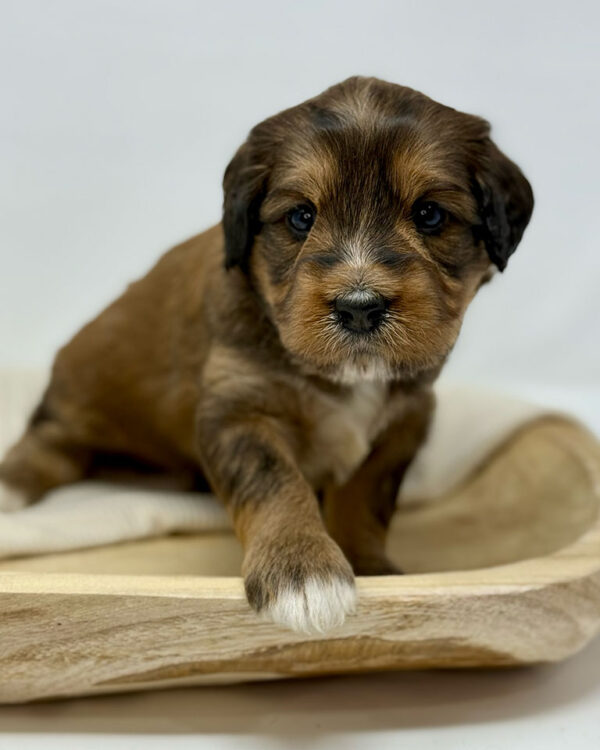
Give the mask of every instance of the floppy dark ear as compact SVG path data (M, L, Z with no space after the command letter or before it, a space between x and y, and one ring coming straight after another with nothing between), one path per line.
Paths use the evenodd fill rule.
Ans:
M255 236L260 230L259 209L265 192L267 172L266 164L256 163L251 145L245 142L239 149L226 169L223 182L224 193L223 222L225 241L225 264L228 269L237 265L245 269Z
M486 138L483 143L483 149L475 169L473 191L478 203L478 208L481 224L475 228L476 235L484 240L487 252L492 262L502 271L506 266L509 257L516 250L531 216L534 202L531 186L517 165L505 156L490 139Z

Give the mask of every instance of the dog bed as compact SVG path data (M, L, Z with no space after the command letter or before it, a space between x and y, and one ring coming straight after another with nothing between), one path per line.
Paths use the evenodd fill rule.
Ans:
M407 476L388 540L389 556L408 573L404 576L358 578L359 608L340 628L324 635L299 635L258 618L247 605L239 572L242 554L220 505L210 496L88 482L59 489L29 508L0 510L0 701L8 702L176 686L389 669L518 665L561 660L583 647L600 628L600 446L586 428L567 416L470 387L439 386L437 415L429 438ZM0 451L16 438L45 381L44 372L4 371L0 373Z

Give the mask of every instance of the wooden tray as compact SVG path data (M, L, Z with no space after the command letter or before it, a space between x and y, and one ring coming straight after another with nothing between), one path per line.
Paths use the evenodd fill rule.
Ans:
M462 487L436 502L398 510L390 536L390 554L409 575L358 579L359 612L327 637L298 635L258 619L247 607L238 573L242 553L229 534L177 536L0 562L0 701L7 702L199 684L363 671L439 667L502 666L561 660L583 647L600 628L600 450L596 439L582 428L564 419L546 418L524 428L503 445Z

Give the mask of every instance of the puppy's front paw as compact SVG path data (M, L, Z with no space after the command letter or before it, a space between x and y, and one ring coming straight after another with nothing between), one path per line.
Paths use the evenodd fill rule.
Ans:
M29 499L24 492L7 484L0 480L0 512L12 512L20 510L29 504Z
M344 623L346 615L354 611L356 603L356 594L352 569L339 548L331 538L324 534L311 535L299 533L285 541L280 539L275 542L262 540L253 545L244 562L246 595L250 604L258 612L279 624L297 631L308 633L314 632L323 633Z

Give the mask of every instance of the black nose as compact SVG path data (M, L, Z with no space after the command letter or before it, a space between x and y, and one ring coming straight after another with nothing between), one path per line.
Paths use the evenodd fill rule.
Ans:
M334 305L335 309L338 314L340 322L344 328L356 332L370 332L378 327L382 319L386 308L385 301L379 296L373 295L369 296L351 295L336 298Z

